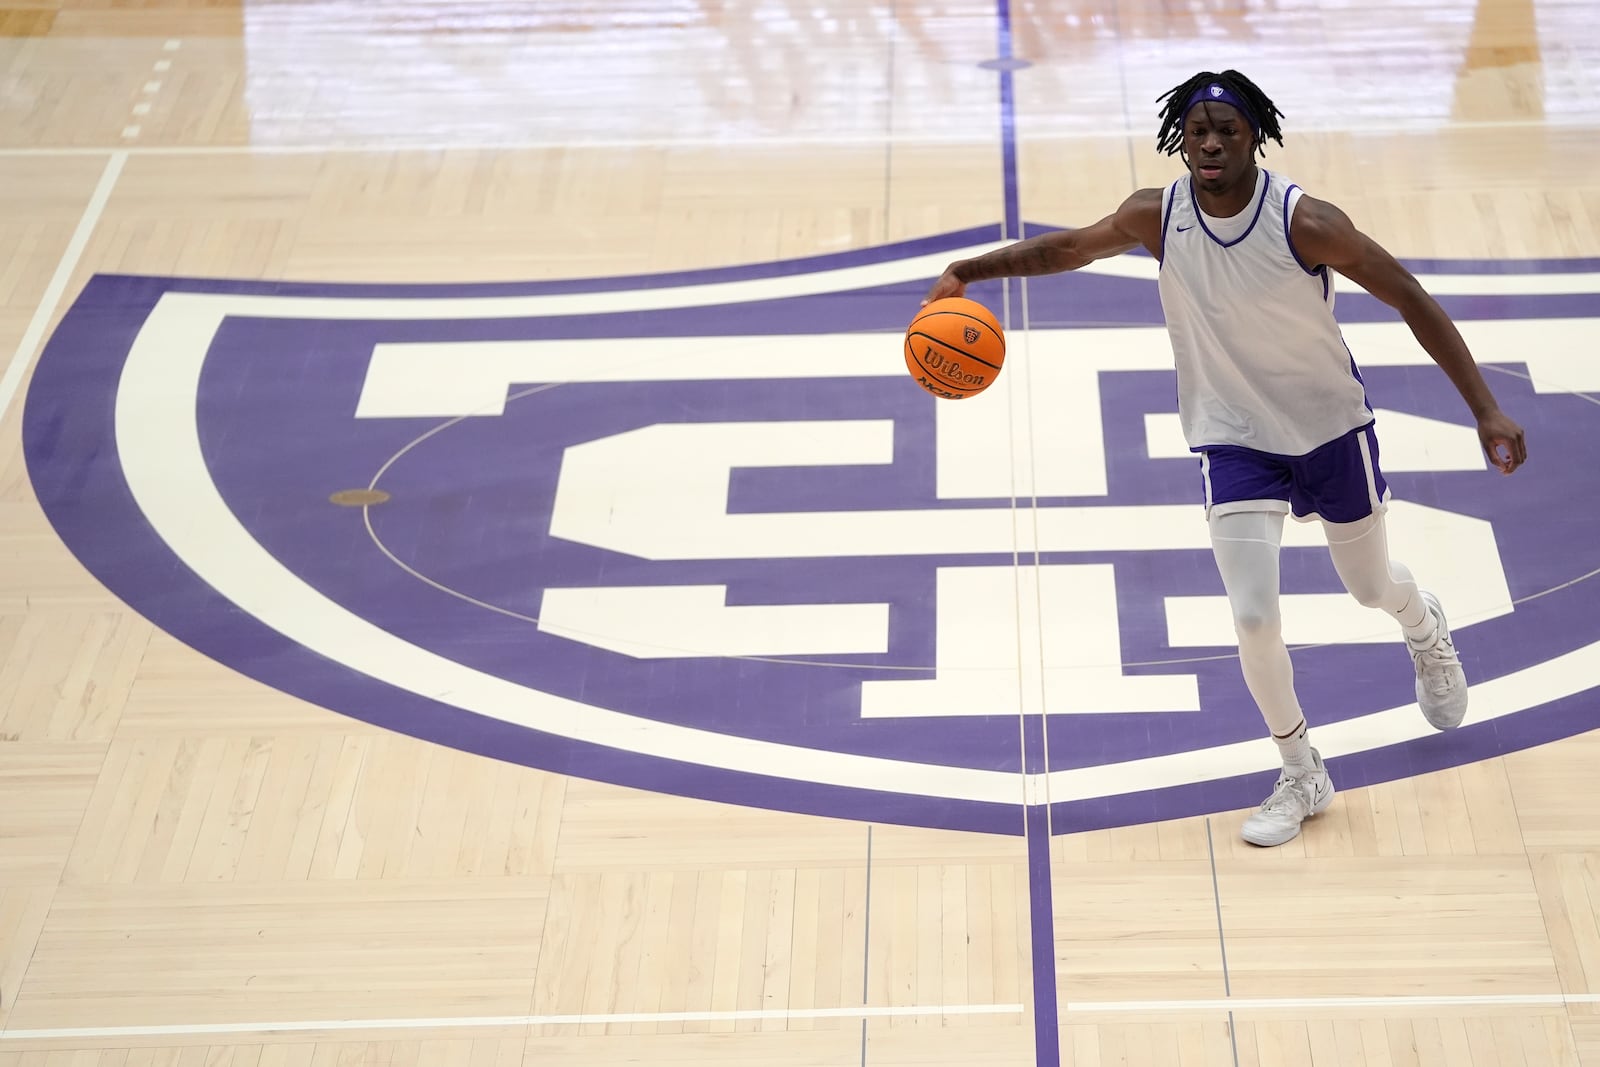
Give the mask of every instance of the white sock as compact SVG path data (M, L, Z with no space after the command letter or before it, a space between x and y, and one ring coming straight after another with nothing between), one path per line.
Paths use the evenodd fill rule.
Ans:
M1273 735L1273 740L1281 750L1285 771L1307 773L1313 770L1314 764L1306 725L1303 719L1298 727L1287 736Z
M1432 644L1437 633L1437 621L1432 612L1428 610L1419 593L1415 593L1407 606L1408 610L1414 604L1422 609L1422 619L1415 625L1405 625L1403 614L1401 618L1403 631L1408 642L1413 648L1422 649Z

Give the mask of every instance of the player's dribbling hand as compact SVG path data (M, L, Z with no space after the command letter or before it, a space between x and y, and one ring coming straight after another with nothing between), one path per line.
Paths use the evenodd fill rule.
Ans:
M952 267L944 272L931 288L922 302L923 306L939 299L964 296L966 285L957 278Z
M1478 420L1478 435L1483 448L1489 459L1502 474L1510 474L1526 461L1527 456L1523 429L1498 409L1485 415Z

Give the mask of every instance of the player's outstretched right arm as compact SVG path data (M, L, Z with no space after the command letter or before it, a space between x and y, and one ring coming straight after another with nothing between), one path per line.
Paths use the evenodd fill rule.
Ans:
M1154 255L1159 255L1162 194L1161 189L1143 189L1132 194L1114 213L1084 228L1049 233L1017 242L975 258L952 263L930 289L923 303L964 294L967 283L1009 276L1030 276L1078 269L1094 261L1127 252L1141 244Z

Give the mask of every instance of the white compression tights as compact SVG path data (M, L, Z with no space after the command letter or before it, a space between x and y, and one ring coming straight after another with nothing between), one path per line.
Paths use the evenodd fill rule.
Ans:
M1293 667L1283 639L1279 608L1280 586L1279 557L1285 516L1281 513L1260 511L1211 516L1210 531L1215 559L1231 604L1245 682L1275 737L1293 733L1304 719L1293 683ZM1408 636L1420 638L1432 629L1432 621L1408 569L1391 560L1381 513L1353 523L1323 523L1333 564L1347 590L1364 606L1379 608L1397 619Z

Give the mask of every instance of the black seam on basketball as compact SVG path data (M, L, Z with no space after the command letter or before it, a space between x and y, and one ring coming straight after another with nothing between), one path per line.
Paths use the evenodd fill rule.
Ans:
M908 338L906 347L911 359L920 368L927 372L948 380L945 376L924 362L924 356ZM957 362L953 354L948 361L953 363ZM979 360L973 360L985 366L990 366Z
M1003 333L984 319L961 312L944 311L923 314L912 320L909 326L913 328L920 322L936 317L953 316L961 318L977 324L989 333L1004 349L1005 341Z
M938 316L951 315L969 319L983 325L995 333L998 327L992 324L984 317L961 311L948 310L931 311L924 312L913 319L913 323L922 319Z
M910 331L908 335L908 344L910 338L920 337L932 342L949 351L957 353L966 358L971 359L998 372L1001 368L1000 364L992 363L968 351L958 348L935 336L917 331Z

